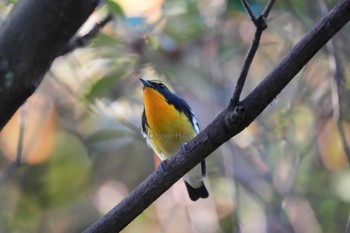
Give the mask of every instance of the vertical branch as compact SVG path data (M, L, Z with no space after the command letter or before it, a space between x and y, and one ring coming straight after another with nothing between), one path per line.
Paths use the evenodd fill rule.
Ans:
M231 105L236 106L238 103L245 83L248 72L252 63L254 57L259 46L260 41L262 33L267 27L266 20L271 9L275 1L276 0L270 0L266 6L262 14L256 19L248 3L244 0L242 0L242 3L245 8L250 16L256 28L255 34L250 48L245 59L245 61L240 73L239 77L237 81L233 96L231 100Z
M331 39L326 45L328 56L329 69L333 75L333 79L331 81L332 102L333 112L333 117L336 121L343 148L349 162L350 162L350 147L347 141L343 121L343 111L341 101L341 97L343 89L342 85L343 85L345 79L339 56L335 47L334 39ZM321 11L325 15L328 11L327 3L323 0L320 0Z

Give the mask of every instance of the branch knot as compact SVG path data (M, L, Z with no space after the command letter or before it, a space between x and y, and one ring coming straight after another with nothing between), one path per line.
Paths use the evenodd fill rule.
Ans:
M244 107L242 106L236 106L232 113L232 114L229 115L229 119L231 122L240 121L244 118L245 114L245 112L246 112Z
M240 105L235 107L234 108L234 109L230 111L230 112L225 118L225 125L227 128L227 132L231 132L233 129L234 128L240 125L243 120L244 120L246 111L244 107Z
M254 21L255 25L257 29L263 31L268 27L266 21L266 17L264 15L260 15L256 21Z

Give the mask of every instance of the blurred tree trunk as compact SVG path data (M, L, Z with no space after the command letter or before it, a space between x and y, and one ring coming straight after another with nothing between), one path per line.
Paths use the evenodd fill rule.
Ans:
M50 67L54 59L59 56L62 50L73 36L94 10L97 5L98 0L22 0L16 5L3 24L0 29L0 131L15 112L36 89L42 81L43 77Z

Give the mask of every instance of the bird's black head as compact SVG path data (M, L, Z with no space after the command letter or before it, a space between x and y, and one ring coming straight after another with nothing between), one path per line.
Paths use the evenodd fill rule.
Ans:
M173 94L169 89L166 84L161 81L155 80L147 80L140 78L140 80L143 84L143 88L152 88L156 90L161 93L161 94L167 98L168 97Z

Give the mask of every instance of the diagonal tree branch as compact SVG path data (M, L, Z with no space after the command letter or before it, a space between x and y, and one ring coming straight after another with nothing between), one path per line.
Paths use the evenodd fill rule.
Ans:
M41 82L44 75L50 67L54 59L61 54L62 50L73 36L94 10L98 3L98 0L78 0L74 1L68 0L55 1L49 0L27 0L23 1L19 1L5 21L1 26L0 31L0 115L0 131L15 112L35 90Z
M164 163L166 167L163 172L157 171L153 173L140 184L122 201L108 213L83 232L86 233L96 233L119 232L124 228L135 218L186 173L221 145L240 132L252 122L271 102L306 64L350 19L350 0L340 0L334 8L314 26L254 90L242 101L238 107L231 104L221 113L217 116L211 124L196 137L187 143L186 151L181 150Z

